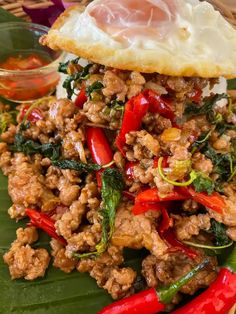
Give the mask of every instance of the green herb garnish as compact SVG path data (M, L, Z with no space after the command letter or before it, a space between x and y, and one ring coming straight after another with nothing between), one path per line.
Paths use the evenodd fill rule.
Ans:
M193 185L196 192L207 192L209 195L212 194L215 188L215 186L214 182L211 178L206 175L202 173L197 173L197 177L196 178L193 182Z
M60 154L60 150L61 144L56 144L50 143L42 144L38 142L26 138L20 133L15 134L15 139L14 144L10 145L9 146L10 151L15 152L21 152L25 154L25 155L40 154L51 159L52 160L56 160L59 158Z
M85 80L89 78L89 69L91 68L92 64L89 64L85 66L82 70L82 71L75 73L72 74L68 73L68 68L70 63L72 63L77 64L79 59L77 57L77 59L67 62L63 64L61 63L59 67L59 71L65 74L68 74L68 76L65 80L63 84L63 87L66 89L68 98L69 98L70 100L74 93L75 88L76 90L76 85L77 83L81 83L82 80Z
M86 93L89 98L92 99L92 95L94 92L98 92L99 91L103 88L104 88L104 86L101 82L97 81L93 83L91 84L93 85L88 86L86 89Z
M211 227L209 231L210 232L215 236L215 240L214 241L215 245L219 246L223 246L229 244L230 242L230 240L226 233L226 226L223 224L218 222L214 219L211 219Z
M117 169L113 168L107 168L102 175L102 190L101 188L102 202L101 214L102 218L102 235L101 240L96 246L96 252L82 253L83 254L74 253L74 256L78 258L83 258L91 256L98 256L105 252L107 248L109 240L112 236L114 229L116 210L120 202L122 196L122 192L124 185L123 179L121 173Z
M90 172L100 170L102 167L100 165L91 163L86 163L88 164L79 161L71 160L56 160L52 162L53 166L57 167L61 169L67 169L79 171L83 171Z
M197 106L196 103L192 103L187 106L184 113L189 116L204 115L206 115L209 122L214 123L215 123L219 120L215 118L214 107L219 100L224 99L228 99L228 95L226 94L215 94L215 95L208 97L204 99L204 104L201 106Z

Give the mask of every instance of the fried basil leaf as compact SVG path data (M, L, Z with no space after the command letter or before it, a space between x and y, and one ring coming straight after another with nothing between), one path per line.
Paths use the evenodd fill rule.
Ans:
M99 91L103 88L104 88L104 86L101 82L97 81L95 82L91 85L86 88L86 93L89 98L92 99L92 95L94 92L98 92Z
M213 109L217 102L222 99L228 99L228 95L226 94L215 94L215 95L208 97L204 99L204 103L202 106L198 106L196 103L192 103L187 106L184 113L189 116L204 115L206 115L209 122L215 123L215 115Z
M27 155L37 154L37 153L49 158L52 160L57 160L60 156L60 149L61 145L59 144L50 143L42 144L38 142L31 140L25 138L20 132L15 135L15 139L14 144L10 145L9 144L9 149L13 152L21 152Z
M123 178L121 174L117 169L113 168L107 168L102 174L102 187L101 191L102 199L102 206L101 210L102 222L102 234L100 242L96 246L96 251L94 252L84 253L80 254L76 253L73 255L78 258L82 258L90 256L98 256L105 252L107 248L109 240L112 236L114 229L116 210L118 206L122 196L122 192L124 185Z
M101 166L97 164L89 163L83 163L79 161L71 160L58 160L60 161L55 160L52 164L57 167L61 169L67 169L79 171L84 171L89 172L96 171L101 169Z
M230 241L226 233L226 226L223 224L218 222L214 219L211 219L211 227L209 231L210 232L214 234L215 238L215 245L218 246L222 246L227 245Z

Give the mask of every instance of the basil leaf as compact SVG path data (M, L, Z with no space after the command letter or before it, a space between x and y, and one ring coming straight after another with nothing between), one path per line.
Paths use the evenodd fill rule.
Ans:
M99 170L103 167L99 166L101 165L89 163L86 164L78 161L72 160L61 160L57 161L53 161L52 164L57 167L61 169L69 169L73 170L90 172Z
M187 106L184 113L187 115L191 116L200 115L207 115L207 118L211 120L214 119L211 117L215 115L213 114L212 114L214 107L219 100L224 99L228 99L228 95L226 94L215 94L215 95L208 97L204 99L204 103L202 106L198 106L196 103L192 103L188 105Z
M220 246L227 245L230 241L226 233L226 226L223 224L218 222L214 219L211 219L211 227L209 231L210 232L214 234L215 240L215 242L214 240L216 246Z
M78 258L82 258L92 256L98 256L105 252L107 248L109 240L112 236L114 229L115 217L116 213L116 209L118 206L122 196L122 192L124 185L123 178L121 174L117 169L113 168L108 168L103 171L102 177L102 187L101 191L102 199L102 207L101 211L102 221L102 235L101 240L96 246L96 251L92 252L79 254L75 253L74 256Z
M14 144L10 145L9 146L10 151L15 152L21 152L25 154L25 155L40 154L51 159L51 160L55 160L59 158L60 156L60 150L61 144L56 144L50 143L42 144L38 142L24 138L22 134L20 133L16 133L15 138Z
M193 182L194 187L196 192L207 192L209 195L212 194L215 188L215 185L213 180L209 177L202 173L197 173L197 177Z
M92 93L100 91L103 87L104 89L104 85L101 82L97 81L95 82L91 85L86 88L86 93L89 98L92 99Z

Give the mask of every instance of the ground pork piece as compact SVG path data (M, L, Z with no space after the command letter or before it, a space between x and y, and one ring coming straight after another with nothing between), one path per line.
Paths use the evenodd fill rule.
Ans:
M224 135L222 136L217 138L212 144L213 148L223 153L226 153L230 151L230 138Z
M127 247L131 248L138 249L145 247L155 255L163 259L167 258L166 257L165 252L167 248L166 244L161 239L156 229L157 227L155 221L152 217L147 217L144 215L133 215L131 211L132 206L121 204L117 211L115 222L115 230L113 234L111 242L114 245L122 247Z
M127 152L126 155L127 159L132 161L137 160L141 160L145 158L149 159L153 157L158 155L160 150L160 145L158 140L145 130L140 130L142 131L137 131L131 132L126 135L126 144L131 145L132 145L132 150Z
M59 99L52 103L49 110L48 119L55 125L57 129L62 130L65 128L65 123L66 118L72 118L76 112L76 107L73 102L67 99Z
M86 206L83 204L78 200L72 203L69 209L69 211L65 212L60 219L56 222L55 226L58 234L63 236L65 239L69 239L72 235L72 232L76 230L79 226L81 222L83 216L86 210Z
M95 251L95 247L97 243L98 244L101 239L101 231L102 231L100 223L94 223L93 225L89 225L85 226L81 232L72 234L72 235L68 240L68 244L66 247L66 256L70 258L73 254L73 253L78 251L81 252L91 252Z
M72 184L63 176L61 177L60 178L58 184L58 188L60 192L59 195L59 196L61 203L67 206L70 206L74 201L78 199L79 192L80 188L78 185Z
M52 189L57 189L59 182L59 180L61 176L61 170L58 168L53 166L49 166L46 173L45 178L45 184L47 188L54 190Z
M128 86L127 98L129 99L139 94L142 90L145 83L145 78L138 72L131 72L130 75L130 79L126 81L126 83Z
M145 258L142 263L142 273L145 278L147 283L149 287L157 287L160 285L168 285L178 280L182 276L191 270L193 267L202 262L205 257L200 255L194 260L190 259L181 253L173 253L168 255L168 259L164 261L152 255ZM210 263L202 270L187 284L179 290L183 293L193 295L198 289L208 287L215 279L217 275L216 267L217 265L217 261L215 257L208 257Z
M198 235L201 229L202 230L209 230L211 226L209 214L200 214L198 215L192 215L188 217L185 217L177 215L173 215L172 217L173 217L175 221L174 226L177 238L180 240L186 240L190 239L193 235Z
M199 171L205 173L207 175L209 175L213 170L213 165L211 160L205 157L205 155L204 155L199 152L198 152L194 154L192 158L192 167L197 171Z
M9 216L13 219L19 220L25 217L25 206L16 204L13 204L8 210L8 212Z
M171 184L162 179L157 168L153 168L152 170L152 174L154 178L154 182L158 190L159 195L164 196L162 195L166 195L172 192L174 188L175 187Z
M2 141L6 142L7 143L14 143L14 140L16 132L16 126L12 124L11 123L7 130L3 133L2 133L0 137Z
M7 176L11 171L11 152L7 151L4 151L0 153L0 167L3 172L3 174ZM6 143L2 143L0 144L4 144ZM3 150L3 145L2 148Z
M227 230L227 236L232 239L232 240L236 242L236 227L229 227Z
M81 129L77 130L79 131L74 131L68 132L64 138L63 139L62 147L63 151L63 155L65 159L74 159L79 157L81 161L85 163L87 162L84 148L84 144L85 138L83 133Z
M123 268L117 267L123 263L123 256L121 248L114 246L110 246L106 252L99 257L95 259L86 258L79 261L77 268L79 272L89 272L92 277L97 281L97 285L107 290L110 295L115 299L121 298L126 296L130 294L134 281L136 277L136 272L129 268Z
M198 210L199 208L199 203L195 202L197 201L189 200L184 200L182 204L182 209L185 211L190 212L194 212Z
M128 267L124 268L114 268L110 271L108 279L104 285L103 284L103 288L107 290L109 294L111 294L112 298L114 299L118 299L124 297L128 295L131 288L136 277L136 273L132 268ZM96 275L91 272L90 274L91 276L96 278Z
M83 111L88 120L96 124L102 124L106 122L106 120L102 112L102 111L106 106L105 102L101 101L89 101L85 103L83 107Z
M98 191L96 183L92 181L93 177L90 173L86 178L86 183L80 194L79 199L72 204L69 211L62 215L61 219L56 222L56 226L58 234L62 235L68 242L66 249L66 255L70 258L74 252L79 250L84 251L95 250L95 246L99 241L101 237L101 231L100 218L97 210L100 205L100 201L97 197L98 195ZM92 225L89 225L78 233L73 233L80 225L82 219L84 214L89 210L90 208L93 212L89 213L94 217L86 217Z
M105 72L103 79L103 85L105 86L103 90L102 91L104 95L104 96L109 97L116 95L117 99L123 101L124 101L128 90L128 88L123 80L116 74L112 71L109 70Z
M223 223L227 226L232 227L236 227L236 185L233 183L229 184L226 184L224 188L224 192L226 196L223 196L226 205L225 208L222 208L223 213L221 214L218 213L210 209L208 209L210 216L211 217L218 221L218 222Z
M152 165L153 167L153 161L151 160L151 166L149 167L147 167L147 165L150 164L149 160L142 160L142 164L140 163L140 164L134 166L133 169L134 180L136 181L140 181L142 184L146 184L154 182L153 181L153 176L152 169L153 171ZM145 167L142 165L143 163L146 167Z
M39 277L43 277L48 266L50 259L48 252L44 249L35 249L31 248L29 244L30 244L37 240L38 236L36 229L33 227L23 229L21 228L16 231L17 239L13 242L9 251L3 255L4 263L8 264L10 273L12 279L20 278L24 278L27 280L32 280Z
M18 228L16 232L18 242L22 244L22 245L27 244L31 244L37 241L38 239L38 235L37 231L35 227L28 227L24 229L22 228Z
M12 160L12 168L14 171L10 172L8 179L8 187L9 195L11 196L13 203L27 207L34 205L40 206L43 211L49 211L55 208L57 204L61 201L53 194L51 190L46 187L43 175L41 174L41 170L36 165L31 163L28 158L21 153L17 153Z
M144 125L146 130L151 133L155 132L154 133L158 134L162 133L165 129L173 127L172 126L172 124L170 120L165 118L158 114L159 113L154 114L150 112L147 112L142 121Z
M115 153L113 157L114 162L115 160L115 164L118 168L123 170L123 169L125 166L125 159L122 154L122 153L118 151L116 152Z
M74 258L68 258L65 254L65 249L61 244L61 243L54 239L53 238L50 242L51 247L52 249L51 254L54 258L53 262L53 266L60 269L64 272L69 273L75 268L78 262L78 260Z

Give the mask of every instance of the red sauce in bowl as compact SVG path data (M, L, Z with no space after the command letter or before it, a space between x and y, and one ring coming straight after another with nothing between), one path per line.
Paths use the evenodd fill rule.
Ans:
M54 90L59 80L59 74L55 71L57 70L47 71L44 72L43 67L51 63L52 61L49 56L46 56L39 53L33 52L34 53L21 54L8 56L1 64L0 62L0 69L5 70L16 71L13 73L8 73L4 76L0 77L0 95L8 99L15 101L28 101L38 99L51 94ZM40 70L33 73L25 74L21 73L21 71L34 70L39 68Z

